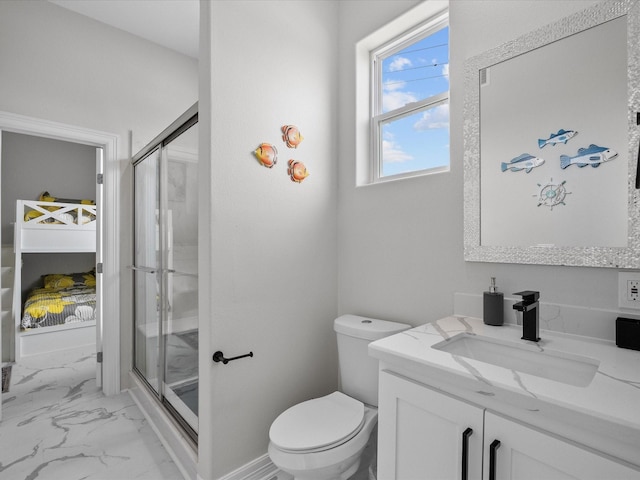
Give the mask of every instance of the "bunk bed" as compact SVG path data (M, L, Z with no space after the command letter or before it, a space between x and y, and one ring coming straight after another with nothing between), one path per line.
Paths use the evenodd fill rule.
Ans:
M96 206L88 201L81 203L67 203L75 200L59 201L47 201L17 200L14 239L15 263L13 310L15 321L15 359L35 354L95 343L96 278L95 271L78 273L54 272L42 276L42 287L32 290L23 304L22 295L22 276L23 253L65 253L96 252ZM45 200L56 200L45 195Z

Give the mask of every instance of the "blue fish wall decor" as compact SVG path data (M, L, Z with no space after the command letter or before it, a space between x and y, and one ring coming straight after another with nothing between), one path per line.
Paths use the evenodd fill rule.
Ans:
M576 156L560 155L560 165L562 169L566 169L571 165L576 165L581 168L591 165L594 169L602 163L615 159L619 153L606 147L601 147L592 143L589 147L579 149Z
M560 129L556 134L552 133L549 138L545 139L538 139L538 145L540 149L547 145L552 145L554 146L559 143L563 143L565 144L573 137L578 133L577 131Z
M517 172L523 170L527 173L531 173L532 169L541 165L544 164L545 160L541 158L535 157L527 153L524 153L514 158L508 163L504 162L501 163L501 168L502 172L509 170L513 172Z

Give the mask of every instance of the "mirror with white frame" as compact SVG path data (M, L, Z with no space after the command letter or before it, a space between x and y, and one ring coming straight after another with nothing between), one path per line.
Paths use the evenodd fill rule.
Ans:
M639 133L637 113L640 109L640 1L624 0L600 3L468 60L465 66L464 156L465 260L470 261L625 268L640 268L640 196L636 187Z

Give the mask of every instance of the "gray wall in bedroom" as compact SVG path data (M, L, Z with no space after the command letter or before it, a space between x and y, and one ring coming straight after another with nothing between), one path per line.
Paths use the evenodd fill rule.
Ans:
M51 254L47 253L45 254L23 254L22 281L22 286L21 290L23 303L26 298L26 294L34 288L39 288L43 286L41 276L52 273L80 273L87 272L93 269L95 265L95 253L65 253Z
M15 222L15 203L17 199L37 200L42 192L47 191L53 196L67 198L95 199L96 186L95 181L96 167L94 147L33 136L7 132L2 132L1 178L2 202L1 219L2 227L1 240L3 245L11 245L13 241L13 222Z
M70 198L95 199L95 183L96 167L94 147L39 137L8 132L2 132L1 181L1 226L1 244L12 245L14 236L13 225L15 221L17 199L36 200L44 190L57 197ZM25 291L37 285L40 275L51 273L70 273L90 270L95 262L95 254L58 254L54 255L34 254L25 255L23 259L22 283L23 297Z

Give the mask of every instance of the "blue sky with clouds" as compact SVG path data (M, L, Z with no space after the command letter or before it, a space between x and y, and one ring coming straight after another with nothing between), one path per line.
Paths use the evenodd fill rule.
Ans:
M449 90L449 64L448 27L447 27L423 39L386 58L382 65L382 83L383 87L382 110L386 112ZM382 130L383 168L382 175L386 176L449 164L449 102L408 116L384 125Z

